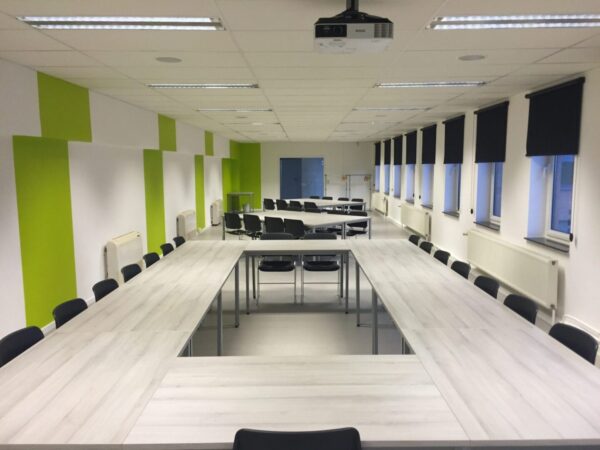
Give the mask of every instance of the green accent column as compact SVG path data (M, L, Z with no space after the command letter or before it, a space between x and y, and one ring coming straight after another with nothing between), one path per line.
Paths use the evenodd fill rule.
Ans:
M159 150L170 151L177 151L176 136L176 121L170 118L159 114L158 117L159 145Z
M147 242L148 251L161 253L160 245L166 242L165 220L164 193L163 166L163 156L161 150L144 150L144 171L145 193L146 216Z
M77 296L70 184L68 146L66 141L62 140L35 137L13 136L14 166L17 198L26 318L27 325L44 326L52 321L52 310L59 304Z
M205 215L205 202L204 179L204 155L195 155L194 159L195 161L195 186L196 208L197 227L201 229L206 226Z
M208 156L214 156L214 137L212 132L206 131L205 132L205 154Z
M38 72L37 77L41 129L43 137L61 139L71 141L77 141L92 142L92 135L90 114L89 93L87 89L43 73Z
M238 162L239 172L238 180L239 184L239 190L243 192L254 192L254 201L253 208L258 209L262 208L261 173L261 145L258 143L241 143L234 141L230 141L230 157Z
M240 210L240 204L229 205L227 193L240 191L239 174L240 173L239 164L237 160L229 158L222 158L222 178L223 200L223 210L227 212L231 210Z

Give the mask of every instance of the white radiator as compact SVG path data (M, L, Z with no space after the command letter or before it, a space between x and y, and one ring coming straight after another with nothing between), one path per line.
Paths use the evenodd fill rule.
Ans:
M222 216L223 216L222 205L222 200L217 200L211 204L210 211L210 215L211 223L213 226L221 224Z
M431 217L429 212L420 208L415 207L404 202L400 207L401 209L401 221L403 225L409 228L427 239L429 239L431 232Z
M123 284L121 268L129 264L137 263L142 266L143 248L142 238L140 232L131 232L108 241L105 248L106 260L107 278L112 278Z
M180 213L177 217L177 235L185 238L186 240L195 238L198 233L196 218L196 214L195 210L187 210Z
M385 203L386 199L384 195L378 192L376 192L372 194L371 203L372 210L373 209L385 215L386 213L386 205Z
M471 230L468 234L468 261L509 287L548 308L555 308L557 304L558 288L558 265L557 261L532 251L527 248L516 245L479 231Z

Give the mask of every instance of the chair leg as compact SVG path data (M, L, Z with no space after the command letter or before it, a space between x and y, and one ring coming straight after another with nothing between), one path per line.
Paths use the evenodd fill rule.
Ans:
M257 284L256 301L256 305L258 309L260 294L260 270L257 270L256 274L257 278Z
M294 275L294 304L298 303L297 302L296 292L297 276L297 272L296 267L294 262L294 271L293 269Z
M305 304L304 303L304 268L302 262L300 266L301 270L301 305Z

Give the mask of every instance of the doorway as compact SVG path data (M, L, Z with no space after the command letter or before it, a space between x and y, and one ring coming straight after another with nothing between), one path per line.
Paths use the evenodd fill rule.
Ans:
M324 188L324 158L280 158L280 199L308 198L311 196L323 196Z

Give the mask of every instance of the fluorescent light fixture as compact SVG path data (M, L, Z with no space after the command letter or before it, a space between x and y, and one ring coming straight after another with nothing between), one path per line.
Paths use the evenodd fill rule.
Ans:
M429 109L425 107L412 107L358 107L353 108L353 111L425 111Z
M600 14L541 14L539 15L519 15L497 16L459 16L437 17L430 23L429 28L435 30L467 30L490 29L513 29L536 28L567 28L600 27Z
M220 19L203 17L120 17L98 16L20 16L16 18L30 25L35 28L42 29L83 30L170 30L215 31L224 29Z
M388 83L377 83L373 86L376 88L423 88L446 87L475 87L482 86L487 83L483 81L441 81L439 82L410 82Z
M270 108L200 108L196 110L199 112L239 112L243 113L264 112L270 112L274 111Z
M159 89L255 89L259 88L259 85L255 83L153 83L151 84L147 84L147 87Z

